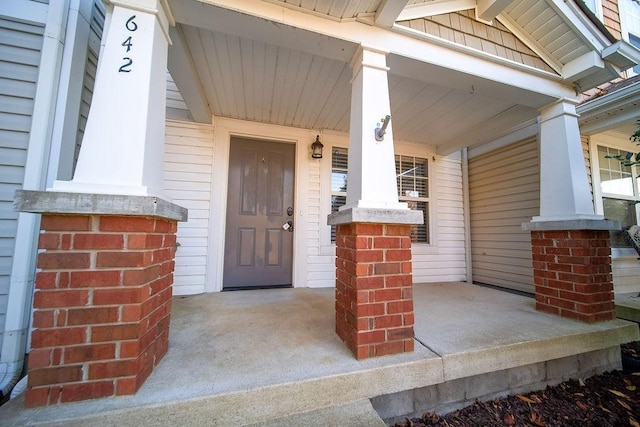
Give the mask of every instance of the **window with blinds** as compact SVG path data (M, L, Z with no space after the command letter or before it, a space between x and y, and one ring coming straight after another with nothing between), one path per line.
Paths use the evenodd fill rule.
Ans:
M429 228L429 183L428 162L426 158L401 155L396 155L395 159L398 195L399 201L407 203L410 209L423 211L424 224L411 226L411 240L415 243L430 243ZM347 168L348 162L348 150L344 148L333 148L332 153L331 192L331 213L335 212L346 203L346 197L348 174ZM331 226L331 241L335 242L335 226Z

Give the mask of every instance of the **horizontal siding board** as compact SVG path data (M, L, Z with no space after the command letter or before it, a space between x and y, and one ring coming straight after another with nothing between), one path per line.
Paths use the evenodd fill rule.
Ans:
M22 187L31 125L38 70L43 30L42 26L12 21L0 18L0 331L4 331L8 295L15 243L18 215L13 209L14 192ZM2 338L0 334L0 348L2 345Z
M165 159L165 191L177 204L189 209L189 220L178 225L177 239L179 246L176 252L174 278L174 294L183 295L202 293L205 289L207 273L207 253L208 245L213 154L213 132L211 126L170 120L166 124Z

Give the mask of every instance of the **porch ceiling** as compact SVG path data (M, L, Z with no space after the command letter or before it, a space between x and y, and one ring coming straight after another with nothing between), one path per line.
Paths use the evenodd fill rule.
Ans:
M228 34L183 25L182 28L207 100L213 115L311 129L328 129L343 132L349 131L351 69L346 62ZM400 140L425 143L438 147L488 123L497 132L505 126L535 118L537 110L518 105L514 102L476 94L472 84L458 89L393 74L393 66L389 79L389 86L395 137Z
M199 104L207 105L212 115L311 129L348 132L351 88L351 70L348 64L357 49L358 44L226 9L189 0L172 0L171 6L179 26L172 34L174 45L170 49L184 49L192 65L191 70L176 69L170 65L169 70L191 109L192 104L181 88L198 82L204 99ZM390 67L389 84L394 135L398 140L429 144L445 155L467 144L471 146L501 135L512 129L535 119L538 113L535 107L549 102L552 98L524 89L507 88L491 81L391 53L388 62Z

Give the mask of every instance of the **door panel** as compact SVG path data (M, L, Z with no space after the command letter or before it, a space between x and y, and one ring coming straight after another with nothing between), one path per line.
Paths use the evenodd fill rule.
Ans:
M232 138L230 146L224 268L223 281L223 289L255 288L277 286L290 286L292 282L292 269L293 233L281 227L288 221L293 221L294 145L288 144L236 138Z

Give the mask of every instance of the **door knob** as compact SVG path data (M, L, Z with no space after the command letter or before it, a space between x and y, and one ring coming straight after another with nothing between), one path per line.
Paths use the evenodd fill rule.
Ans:
M282 225L282 228L287 231L292 232L293 232L293 222L290 220L288 221Z

